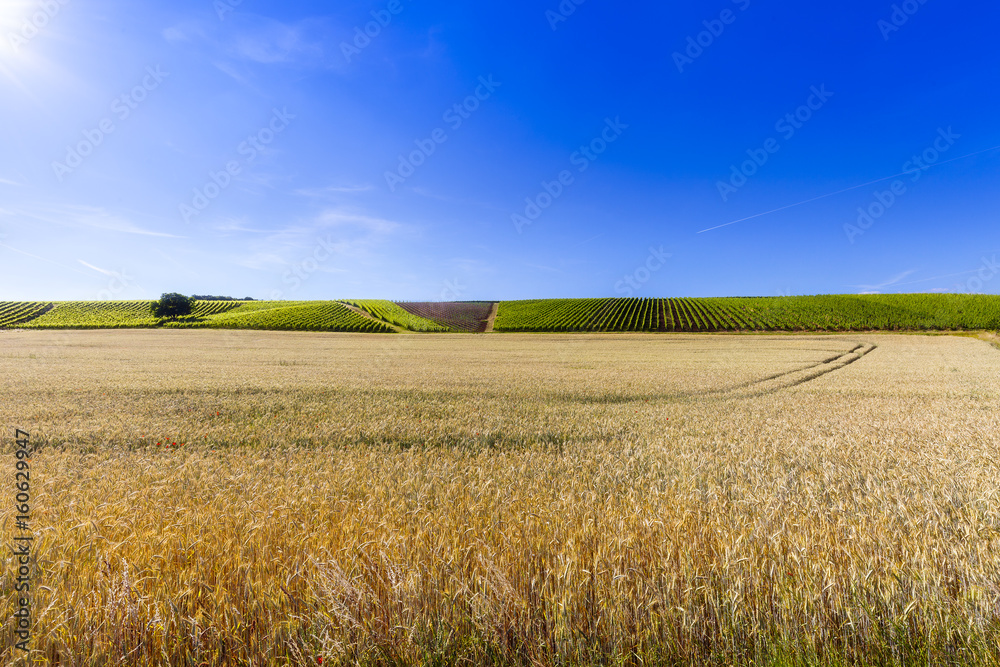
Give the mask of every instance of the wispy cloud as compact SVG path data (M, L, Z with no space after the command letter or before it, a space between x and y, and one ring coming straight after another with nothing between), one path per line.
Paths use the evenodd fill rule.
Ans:
M890 286L895 285L904 279L917 271L912 269L900 273L879 284L871 285L864 284L851 286L864 290L862 293L879 293L876 291Z
M161 31L162 36L169 42L189 42L198 37L202 38L206 37L200 23L193 21L189 21L178 24L166 28Z
M490 265L480 260L471 258L461 258L457 257L446 260L445 264L449 266L454 270L467 275L480 275L486 273L493 273L493 267Z
M81 205L56 206L42 207L14 211L14 215L33 219L58 225L79 228L88 228L117 233L166 238L187 238L182 236L141 228L130 221L112 214L102 207L96 207Z
M33 259L57 266L84 275L89 275L84 272L74 267L65 265L46 258L13 247L2 243L0 243L0 247L5 248L11 251Z
M288 259L281 254L273 252L254 252L247 256L237 257L232 260L234 264L254 270L267 271L275 271L287 265Z
M397 235L412 233L412 228L406 224L352 210L326 209L309 219L299 221L284 228L270 233L262 233L249 241L247 254L231 259L235 264L255 270L278 271L312 253L318 248L333 255L345 258L358 259L371 256L380 245ZM345 271L333 264L324 264L319 270L330 273L341 273ZM243 227L237 223L229 223L231 228Z
M222 72L242 85L260 95L264 94L247 76L237 70L233 64L222 61L213 61L213 65Z
M338 36L347 32L335 28L327 17L314 17L292 22L285 22L250 13L237 12L227 17L226 22L184 22L165 28L162 32L163 38L172 43L186 42L202 44L219 55L238 61L267 65L280 65L306 67L341 68L345 63L339 48ZM215 61L215 67L246 84L245 78L234 69Z
M383 235L397 231L402 228L399 223L380 218L360 214L350 213L334 210L327 210L318 216L317 221L320 228L352 228L362 230L372 234Z
M274 229L258 229L246 226L239 221L231 220L216 225L212 228L216 231L223 232L240 232L258 234L278 234L284 230Z
M475 206L492 211L497 211L506 210L495 205L480 201L447 195L438 194L426 188L416 186L408 189L418 196L450 203L466 204Z
M978 269L971 270L955 273L942 275L903 283L899 283L899 285L907 285L933 281L976 273L980 270ZM947 291L947 288L942 288L942 291Z
M549 266L530 263L522 262L523 265L527 267L549 272L560 274L564 274L565 272L559 269Z
M878 293L876 290L891 286L898 287L936 281L977 273L980 269L974 269L965 271L935 276L911 281L899 282L904 278L916 272L915 270L907 271L891 279L887 282L877 285L852 285L858 287L869 291L859 293L866 294ZM927 290L930 292L948 292L951 288L944 287Z
M225 41L225 47L230 56L264 64L289 63L303 60L310 62L322 58L323 52L322 42L312 40L305 34L304 25L287 24L273 19L248 15L237 19L236 33Z
M178 275L182 273L190 277L198 278L201 277L201 272L193 270L192 266L177 260L175 257L164 252L158 248L154 247L152 250L164 260L172 264L175 268L171 270L171 274Z
M373 191L376 188L370 184L362 184L358 185L336 186L330 186L318 188L302 188L294 190L293 194L300 196L312 198L330 198L330 195L347 194L354 194Z
M367 184L368 185L344 186L337 187L331 186L326 189L327 191L341 193L350 193L371 191L375 189L373 185Z

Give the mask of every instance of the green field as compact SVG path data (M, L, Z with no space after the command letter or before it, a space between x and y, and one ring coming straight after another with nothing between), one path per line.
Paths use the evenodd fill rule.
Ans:
M0 328L9 328L30 321L39 317L52 308L52 304L45 302L0 302Z
M154 317L151 312L152 301L101 301L95 302L15 303L0 303L0 328L65 329L148 328L160 327L179 328L218 328L272 330L333 331L371 333L385 333L393 331L389 326L353 312L343 305L332 301L280 302L198 301L191 315L172 320Z
M570 332L574 331L647 332L777 331L942 330L980 330L1000 328L1000 297L989 295L913 294L909 295L841 295L786 297L642 299L565 299L500 302L494 330L510 332Z
M730 331L905 331L1000 330L1000 295L907 294L903 295L834 295L812 296L641 299L635 298L553 299L500 302L494 326L495 332L705 332ZM214 328L389 333L400 329L425 333L461 332L455 328L413 313L414 305L381 300L333 301L198 301L193 314L174 320L155 318L150 311L151 301L54 302L0 302L0 328L60 329L137 328ZM470 304L415 304L427 310L459 311ZM364 314L349 309L345 303L361 310Z
M386 324L356 313L341 303L330 301L313 301L309 302L257 302L247 303L224 313L189 322L169 323L165 326L200 328L303 331L352 332L363 333L394 333L393 329Z
M102 301L98 302L55 302L52 309L38 317L18 325L22 328L60 329L78 328L82 329L151 327L156 325L157 320L150 311L150 301Z
M69 302L54 302L51 309L40 311L37 316L16 324L21 328L57 329L66 328L91 329L110 328L137 328L154 327L161 323L151 312L152 301L73 301ZM225 312L239 306L240 302L199 301L188 318L197 319ZM6 325L0 315L0 327L11 327L10 323Z

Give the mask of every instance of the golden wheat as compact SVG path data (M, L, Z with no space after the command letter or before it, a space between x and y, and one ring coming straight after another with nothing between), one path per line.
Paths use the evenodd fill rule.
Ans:
M876 335L802 336L407 336L141 331L137 332L0 332L0 423L32 431L35 536L33 653L21 656L8 629L1 656L8 664L306 665L325 664L991 664L1000 659L1000 480L998 473L1000 354L986 343L968 338ZM2 583L6 616L15 610L12 560L8 555ZM14 514L5 500L2 515L9 535Z

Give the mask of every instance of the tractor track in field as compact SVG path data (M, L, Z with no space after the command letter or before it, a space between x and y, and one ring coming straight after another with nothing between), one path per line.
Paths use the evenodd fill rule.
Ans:
M626 394L595 397L582 400L587 403L611 403L630 404L653 401L706 401L719 402L764 396L772 394L804 384L834 372L858 361L879 347L873 343L865 343L854 341L844 341L855 344L852 348L798 368L774 374L761 378L718 389L708 389L697 391L667 392L653 392L646 394ZM828 355L834 351L826 351Z
M612 402L631 403L643 400L682 400L686 399L720 401L758 397L775 393L804 384L841 369L859 360L876 349L877 345L870 343L857 343L854 347L847 351L797 369L774 374L766 377L724 388L669 394L654 394L639 396L622 397L609 401L603 398L602 402Z
M495 321L498 313L499 302L494 302L489 316L487 317L484 333L493 333Z
M758 379L723 388L676 393L643 395L638 397L622 397L620 402L634 402L640 400L673 400L682 399L719 400L719 401L763 396L801 385L843 368L859 360L876 349L877 345L870 343L857 343L849 350L793 370L777 373Z
M755 397L773 393L786 389L801 385L843 368L859 360L877 348L873 343L857 343L851 350L825 359L805 367L780 373L725 389L704 392L700 395L727 399Z

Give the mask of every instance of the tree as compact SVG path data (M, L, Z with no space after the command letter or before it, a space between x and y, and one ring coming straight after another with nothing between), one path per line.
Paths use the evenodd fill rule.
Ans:
M152 303L152 311L155 317L168 317L174 319L181 316L188 315L192 312L194 305L194 299L177 293L163 293L159 301Z

